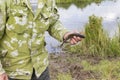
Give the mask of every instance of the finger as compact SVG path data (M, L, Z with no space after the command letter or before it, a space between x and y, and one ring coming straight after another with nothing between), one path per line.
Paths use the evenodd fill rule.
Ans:
M5 74L3 74L3 80L8 80L8 76Z
M78 41L77 37L75 36L73 36L74 40L77 41Z
M81 41L81 38L79 37L74 36L75 41L77 42Z
M5 80L9 80L7 75Z
M4 80L6 80L6 75L4 75Z
M72 46L73 44L73 42L71 38L70 43Z
M6 80L9 80L7 77Z
M83 38L77 37L78 41L81 41L82 39Z
M3 75L1 75L0 78L0 80L4 80L5 76Z
M77 42L73 37L72 40L73 44L76 44Z
M73 45L75 44L75 41L72 37L70 40L70 44Z
M1 76L0 79L0 80L4 80Z

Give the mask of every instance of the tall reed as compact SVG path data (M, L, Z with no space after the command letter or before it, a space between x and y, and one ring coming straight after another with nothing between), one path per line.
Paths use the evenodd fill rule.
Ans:
M110 38L107 32L103 29L102 22L102 18L100 17L98 17L94 15L93 15L89 17L89 24L88 22L85 26L85 34L86 38L80 42L81 43L75 46L71 46L73 47L65 46L67 47L67 51L70 51L74 53L78 53L91 55L96 56L96 55L99 56L113 56L120 55L120 24L118 28L119 28L119 32L112 38Z
M85 29L85 34L86 36L85 40L85 44L84 44L87 50L87 53L95 55L97 54L103 56L105 52L106 52L110 49L108 49L109 43L109 38L106 32L103 30L102 25L102 18L99 18L93 15L89 17L89 22L90 23L86 24Z

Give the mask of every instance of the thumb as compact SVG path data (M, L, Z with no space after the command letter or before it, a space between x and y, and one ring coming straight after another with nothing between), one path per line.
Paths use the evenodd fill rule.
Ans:
M5 75L4 80L9 80L7 75Z

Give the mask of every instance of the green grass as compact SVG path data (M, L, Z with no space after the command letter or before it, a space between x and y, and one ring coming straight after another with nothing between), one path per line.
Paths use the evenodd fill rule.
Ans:
M89 18L89 22L90 23L86 24L85 29L85 33L86 37L85 40L85 44L84 44L87 49L88 52L87 53L95 55L97 54L104 55L104 52L108 49L103 48L109 46L106 44L109 44L109 38L107 34L105 32L102 27L102 18L99 18L93 15L94 16L90 16Z
M56 0L57 3L66 3L79 2L100 2L104 0Z
M64 50L71 53L72 54L74 54L74 56L66 56L59 59L58 58L55 60L58 60L58 65L61 63L59 62L64 62L59 66L63 65L67 66L68 65L70 69L70 72L68 69L68 73L66 72L60 73L57 75L57 79L54 80L74 80L71 78L76 78L74 77L78 74L80 74L81 77L77 76L79 77L76 79L78 80L78 78L82 78L80 80L83 78L86 80L120 80L120 59L116 58L120 56L120 22L118 22L118 33L115 34L114 37L110 38L107 32L103 29L102 22L103 21L101 17L98 17L94 15L93 15L89 17L89 21L85 26L84 34L86 38L82 40L79 44L72 46L71 46L68 44L66 44ZM94 0L65 0L56 0L58 4L59 3L70 3L74 1L75 2L80 1L85 2L83 1L87 1L89 2ZM101 59L102 60L95 59L96 56L98 59L98 55ZM89 57L81 57L82 55L87 56ZM99 1L104 1L102 0L96 0ZM61 71L60 69L59 73ZM117 26L112 26L115 27ZM55 73L57 73L56 71ZM60 60L62 61L59 61ZM71 66L73 67L70 67ZM64 72L64 69L63 70Z
M99 4L103 1L105 0L56 0L57 6L60 7L64 7L65 9L69 8L71 4L73 4L77 6L77 7L82 9L93 3Z
M115 61L103 60L98 63L100 64L95 65L91 65L90 63L86 61L82 61L82 63L80 63L84 66L84 70L87 71L91 71L97 73L95 74L99 74L98 80L120 80L120 61ZM93 74L93 78L94 80L94 76Z
M63 55L60 55L56 58L55 59L51 57L50 60L51 63L50 64L51 69L50 73L51 73L52 80L120 80L120 57L111 57L107 58L88 56L85 55L81 56L80 54L66 53L62 53L64 54L60 53Z
M89 55L106 57L111 56L120 56L120 36L119 38L120 34L120 25L118 25L119 31L113 38L110 38L107 32L103 29L102 22L102 18L100 17L98 17L94 15L93 15L89 17L89 23L86 24L85 29L85 34L86 38L84 39L77 45L69 47L69 45L66 46L66 51L69 51L73 53L87 54Z
M57 80L72 80L72 78L70 74L61 74L59 73L57 77Z

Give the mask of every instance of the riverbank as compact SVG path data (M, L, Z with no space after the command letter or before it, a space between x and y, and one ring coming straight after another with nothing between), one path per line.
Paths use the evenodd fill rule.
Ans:
M85 55L76 54L72 53L61 53L59 54L50 54L50 64L49 69L50 67L50 72L51 80L120 80L120 57L109 57L105 58L97 56Z
M68 44L64 45L63 51L66 51L58 54L50 54L50 70L51 80L120 80L120 35L120 26L118 26L119 31L118 35L115 35L115 37L111 38L107 35L107 33L103 30L102 25L102 18L97 17L93 15L89 17L89 22L90 23L86 24L85 31L85 39L80 42L80 43L73 46L71 46Z

